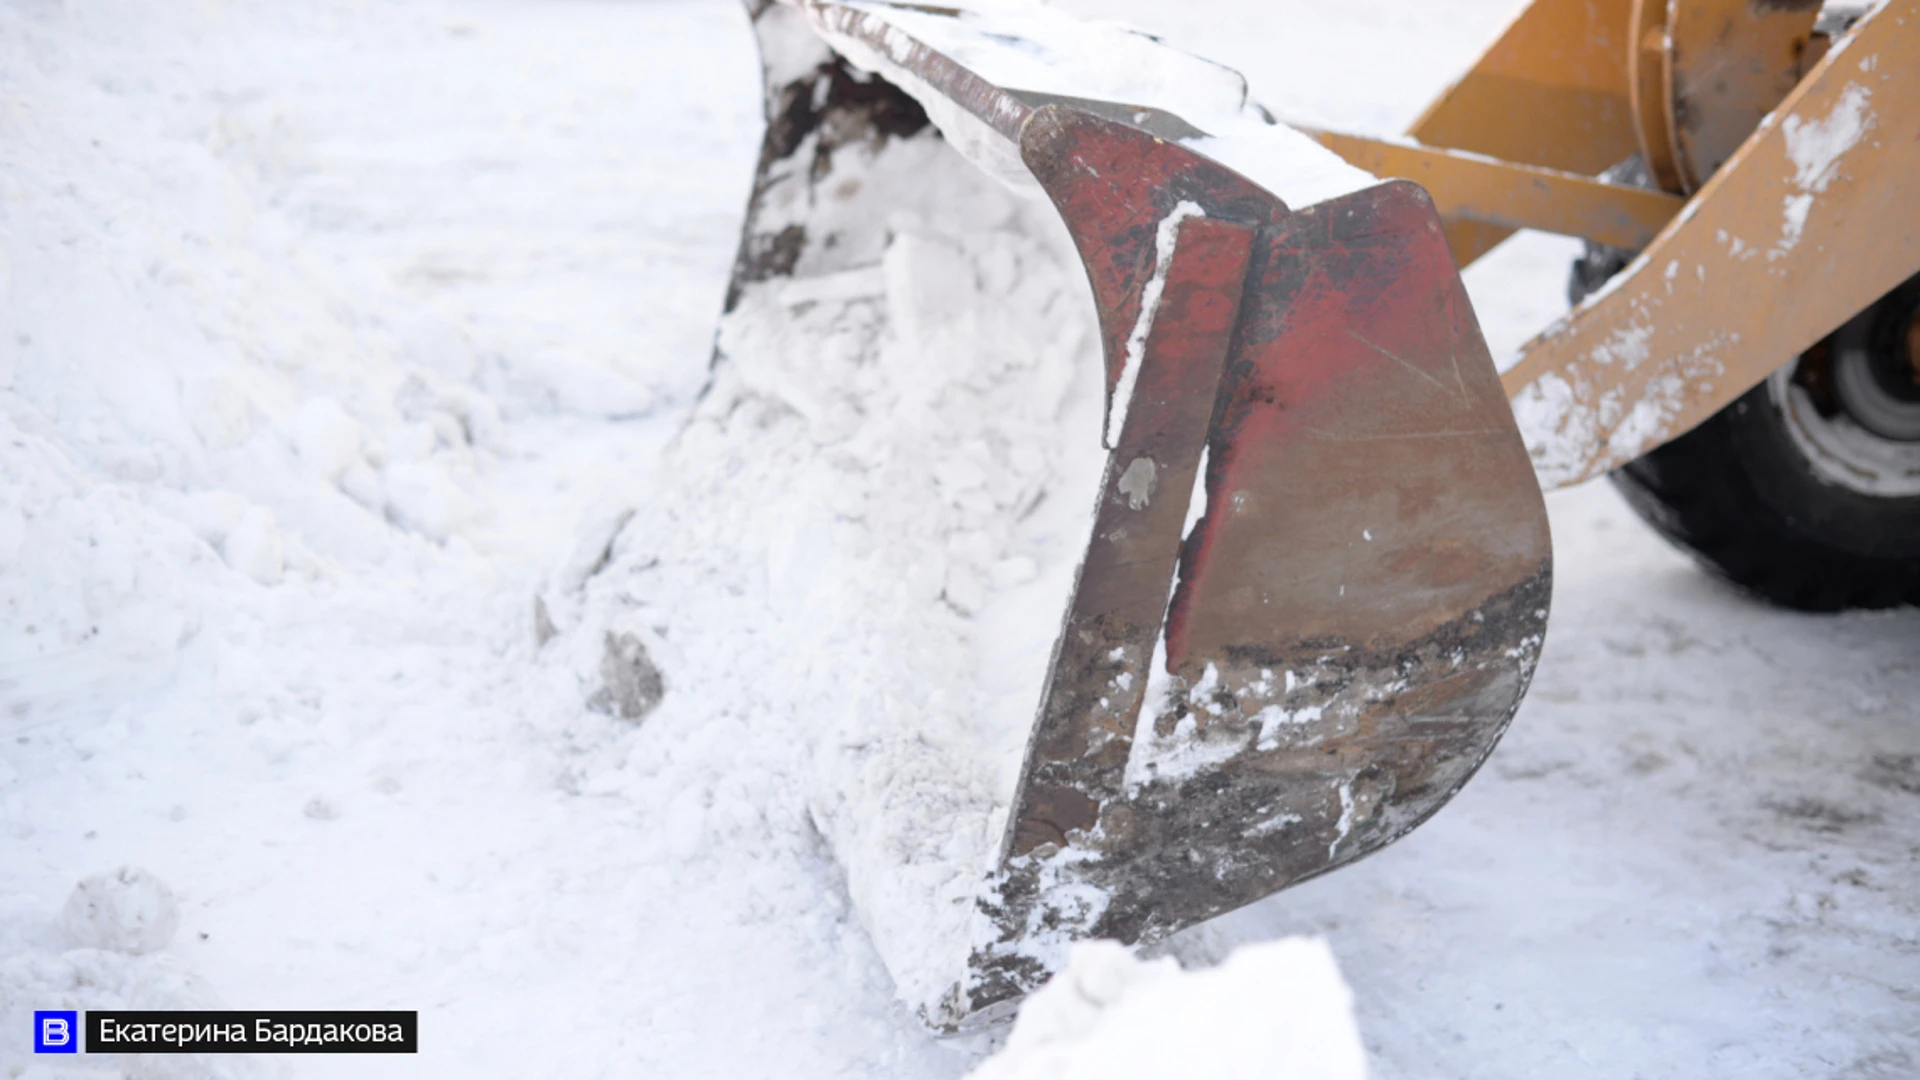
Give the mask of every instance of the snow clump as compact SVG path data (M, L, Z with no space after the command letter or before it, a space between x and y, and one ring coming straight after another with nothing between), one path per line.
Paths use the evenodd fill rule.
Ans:
M1218 1080L1365 1080L1365 1055L1353 1014L1353 998L1324 939L1295 937L1241 947L1216 968L1184 972L1172 958L1141 960L1115 941L1094 941L1075 944L1067 967L1025 1001L1003 1050L969 1075L969 1080L1144 1080L1174 1076L1203 1076Z
M137 955L158 951L168 945L179 925L179 907L171 888L152 874L136 867L123 867L114 872L91 875L78 883L63 908L62 926L79 946Z

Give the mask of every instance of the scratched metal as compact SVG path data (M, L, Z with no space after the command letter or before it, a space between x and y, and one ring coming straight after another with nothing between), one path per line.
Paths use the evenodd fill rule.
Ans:
M1211 206L1208 220L1255 231L1242 280L1225 282L1216 251L1185 242L1198 218L1182 225L1167 280L1205 281L1237 309L1218 377L1210 367L1219 330L1190 295L1156 313L1139 382L1178 371L1191 393L1216 392L1204 439L1206 512L1183 543L1177 580L1168 580L1164 553L1184 524L1196 444L1178 446L1193 427L1143 420L1190 407L1171 385L1135 398L1105 477L1091 542L1059 644L1016 799L1002 867L981 905L989 923L953 1017L962 1027L990 1021L1050 973L1060 940L1093 936L1148 942L1363 856L1411 830L1459 791L1504 731L1529 682L1544 632L1550 588L1550 546L1543 501L1431 203L1415 184L1391 182L1298 213L1184 148L1116 122L1055 107L1031 119L1022 149L1074 234L1093 280L1111 367L1138 315L1137 284L1151 264L1158 222L1181 199ZM1134 505L1122 485L1143 457L1174 462L1160 507ZM1164 674L1161 697L1148 701L1147 680ZM1164 668L1147 664L1164 631ZM1191 753L1205 756L1202 767L1177 767Z
M1285 207L1239 177L1176 146L1075 109L1050 104L1028 123L1023 154L1060 209L1088 267L1114 379L1141 314L1142 296L1158 261L1162 224L1184 203L1189 214L1168 237L1176 241L1120 435L1107 463L1089 542L1054 656L1013 811L1009 854L1023 855L1044 844L1065 844L1069 833L1095 827L1099 804L1116 794L1164 617L1192 490L1229 350L1255 230Z

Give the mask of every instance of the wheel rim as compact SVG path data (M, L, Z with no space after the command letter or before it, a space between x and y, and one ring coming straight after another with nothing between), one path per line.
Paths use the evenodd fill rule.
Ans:
M1773 406L1780 411L1791 438L1820 478L1830 483L1871 497L1920 497L1920 442L1888 439L1862 426L1843 410L1823 417L1806 389L1794 383L1795 364L1789 364L1769 377L1768 386Z
M1826 344L1778 370L1768 379L1769 396L1791 437L1818 476L1827 482L1871 497L1920 497L1920 276L1885 295L1838 329ZM1824 384L1831 389L1819 402L1808 387Z
M1835 335L1831 372L1838 405L1863 429L1894 442L1920 442L1920 290L1901 290L1913 295L1894 294L1864 313Z

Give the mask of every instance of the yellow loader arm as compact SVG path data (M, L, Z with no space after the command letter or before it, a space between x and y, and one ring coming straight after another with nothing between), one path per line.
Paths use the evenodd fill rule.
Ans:
M1409 141L1315 132L1322 143L1368 171L1422 182L1441 209L1457 261L1464 266L1518 227L1562 233L1641 253L1606 288L1532 341L1503 379L1543 486L1569 486L1605 473L1692 429L1920 270L1920 0L1888 0L1827 46L1810 5L1773 5L1758 13L1741 0L1540 0L1415 124ZM1593 174L1637 153L1659 188L1610 182Z

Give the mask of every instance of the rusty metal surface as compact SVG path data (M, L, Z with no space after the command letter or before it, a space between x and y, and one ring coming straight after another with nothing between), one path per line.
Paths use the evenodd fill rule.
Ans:
M1126 342L1140 319L1142 294L1156 264L1155 231L1180 202L1193 202L1211 217L1258 223L1286 214L1283 202L1234 172L1173 143L1079 109L1055 105L1038 111L1022 137L1023 158L1061 212L1088 274L1098 315L1106 364L1109 411L1126 356Z
M1092 534L1053 660L1010 821L1009 855L1021 855L1095 825L1099 801L1116 793L1162 623L1193 486L1236 319L1255 227L1286 212L1284 205L1242 178L1177 146L1083 111L1055 105L1038 112L1023 135L1023 155L1066 221L1090 275L1109 363L1109 400L1141 313L1143 293L1157 265L1162 222L1183 208L1190 214L1176 224L1174 255L1163 272L1155 317L1141 349L1139 374L1103 478Z
M1415 185L1388 183L1289 219L1274 231L1261 276L1246 305L1241 338L1212 436L1207 514L1183 563L1168 630L1168 669L1192 680L1207 662L1245 672L1313 654L1373 655L1385 664L1492 597L1524 586L1544 572L1549 540L1541 502L1468 300L1447 258L1429 202ZM1274 551L1274 534L1287 536L1285 554ZM1503 649L1541 627L1532 623Z
M1920 201L1913 186L1920 175L1920 0L1890 0L1830 51L1773 114L1703 186L1683 213L1607 288L1527 345L1504 379L1543 484L1569 486L1605 473L1697 425L1920 269Z
M1643 247L1679 212L1685 200L1666 192L1606 182L1587 176L1407 143L1328 131L1300 128L1351 163L1378 176L1410 180L1424 187L1447 222L1467 221L1509 229L1531 228L1632 250Z
M1735 153L1766 115L1791 92L1806 70L1802 67L1820 0L1670 0L1664 27L1664 78L1672 163L1683 190L1695 191Z
M1254 233L1250 225L1195 217L1182 224L1126 424L1106 467L1092 532L1053 662L1013 809L1009 855L1026 855L1044 844L1065 845L1071 832L1095 827L1101 802L1120 793L1135 721L1146 693L1185 525L1185 519L1234 325Z
M1543 639L1551 560L1543 503L1431 203L1415 184L1391 182L1294 214L1220 179L1211 165L1176 167L1191 152L1089 114L1058 111L1029 125L1022 150L1083 247L1092 277L1119 293L1135 281L1172 202L1167 178L1181 176L1185 198L1216 201L1181 226L1123 434L1107 470L1088 558L1078 579L1009 829L1006 860L981 905L985 920L957 1015L990 1018L1051 973L1063 942L1089 935L1148 942L1355 859L1406 833L1452 796L1491 750L1522 696ZM1205 459L1204 513L1184 538L1194 463ZM1195 425L1195 407L1217 379L1210 424ZM1144 459L1165 484L1149 493L1138 484ZM1124 342L1131 322L1104 328L1107 342ZM1103 303L1102 322L1138 309Z
M1157 265L1160 226L1184 204L1197 213L1180 224L1153 327L1144 344L1139 381L1106 471L1087 557L1080 571L1032 743L1034 749L1015 799L1009 850L1020 855L1045 842L1064 843L1066 831L1091 825L1089 790L1114 791L1161 628L1194 480L1234 322L1254 226L1286 215L1284 203L1243 178L1184 149L1085 110L1054 105L1037 114L1022 136L1023 156L1058 208L1087 270L1098 313L1107 365L1108 409L1141 314L1143 295ZM1112 775L1092 780L1090 770Z

